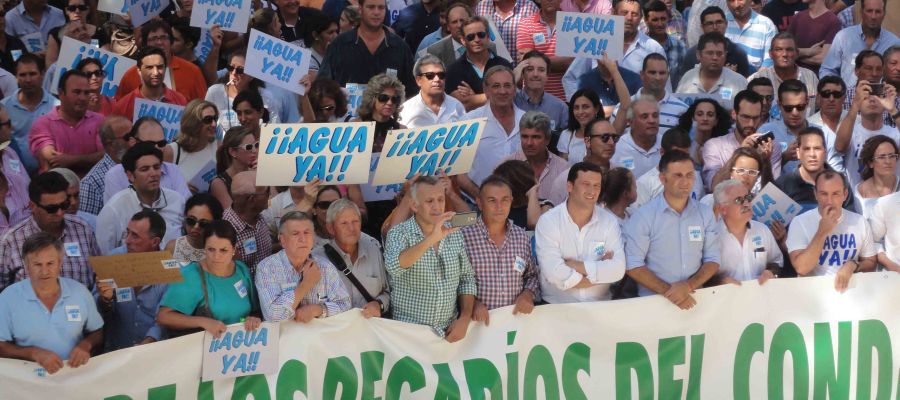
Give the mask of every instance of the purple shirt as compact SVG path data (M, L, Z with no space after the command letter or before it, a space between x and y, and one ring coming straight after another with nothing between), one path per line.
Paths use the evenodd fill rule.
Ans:
M702 155L704 163L702 173L704 184L709 188L715 175L731 157L735 150L741 147L732 130L726 135L710 139L704 143L702 150ZM773 179L777 179L781 174L781 149L775 146L770 157Z
M160 187L168 189L179 193L186 199L190 198L192 194L189 189L183 175L175 164L163 161L161 169L162 173L160 183ZM111 167L106 174L104 181L103 196L103 202L104 204L118 192L129 187L130 183L122 165L118 164Z
M0 157L2 157L2 173L6 177L8 184L8 191L5 198L5 206L9 212L9 219L2 213L0 213L0 236L6 232L10 227L22 221L30 216L30 212L28 208L29 200L27 189L30 182L30 178L24 166L16 153L9 148L0 151Z
M47 146L53 146L58 153L81 155L95 153L104 151L99 136L99 129L104 119L103 115L88 110L84 117L74 126L70 125L59 115L59 105L50 112L36 120L32 126L29 135L29 150L37 157L41 149Z

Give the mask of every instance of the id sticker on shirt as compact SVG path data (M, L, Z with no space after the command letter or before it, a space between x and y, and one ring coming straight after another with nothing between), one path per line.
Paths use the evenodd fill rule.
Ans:
M244 255L250 255L256 253L257 249L257 243L255 238L251 237L251 238L247 239L242 242L242 246L244 251Z
M285 292L293 290L296 286L296 284L288 282L281 285L281 288L282 292Z
M753 242L754 246L762 246L763 244L762 237L759 235L755 235L752 239L752 244Z
M80 246L78 242L65 242L64 245L66 256L71 257L81 257Z
M727 88L722 88L720 92L721 97L725 100L730 100L734 91L730 88L725 87Z
M693 242L698 242L703 240L702 229L700 226L689 226L688 231L689 240Z
M82 318L79 305L66 305L65 310L67 321L72 322L81 322Z
M9 160L9 166L12 171L17 172L21 172L21 165L20 161L16 160Z
M133 289L129 287L130 288L117 288L115 291L117 302L129 302L133 300Z
M234 286L236 290L236 291L241 298L243 298L247 297L248 293L247 289L244 284L244 283L245 282L242 280L235 282Z
M605 242L601 241L594 241L591 245L592 254L593 260L599 261L603 256L606 252L605 247Z
M536 45L541 45L546 43L546 37L544 33L541 32L533 34L533 40Z
M634 168L634 158L630 157L626 157L628 158L623 158L621 161L623 166L629 170L633 170Z
M516 256L514 266L515 272L516 270L519 274L523 273L526 267L526 262L522 257Z

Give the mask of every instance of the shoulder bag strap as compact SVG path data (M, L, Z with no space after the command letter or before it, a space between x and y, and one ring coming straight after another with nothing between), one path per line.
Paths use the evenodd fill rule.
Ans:
M346 264L343 259L330 244L325 244L323 247L327 257L351 282L354 286L363 296L367 302L375 301L375 299L355 276Z
M201 316L205 317L214 318L210 307L207 284L206 281L206 274L202 267L198 262L198 273L200 274L200 278L203 290L204 302L202 306L198 307L194 314L196 316Z

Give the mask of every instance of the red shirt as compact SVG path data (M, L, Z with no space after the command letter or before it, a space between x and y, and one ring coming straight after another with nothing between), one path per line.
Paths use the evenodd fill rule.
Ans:
M524 55L523 49L532 49L540 51L549 57L554 57L557 37L556 30L549 27L541 18L540 13L535 13L521 22L517 31L517 39L516 39L519 55ZM568 100L565 97L565 93L562 84L562 73L550 73L548 64L548 79L546 84L545 91L557 97L567 104Z
M113 108L113 114L123 116L129 120L133 120L134 102L136 98L145 98L140 92L140 88L136 88L116 102ZM159 101L165 103L183 106L187 105L187 101L183 95L166 87L164 97L158 100Z
M173 90L178 92L186 99L190 100L197 99L204 99L206 94L207 88L206 81L202 73L198 67L192 63L179 57L173 57L168 67L170 68L173 82ZM115 97L117 101L121 99L134 90L140 87L141 81L136 66L127 70L120 83Z

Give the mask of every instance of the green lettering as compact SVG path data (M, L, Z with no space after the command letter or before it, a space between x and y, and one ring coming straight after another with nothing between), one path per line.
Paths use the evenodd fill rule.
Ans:
M381 400L380 396L375 397L374 390L374 383L381 380L382 376L384 360L384 353L379 351L369 351L361 353L362 385L361 395L360 396L361 400Z
M342 356L329 359L326 365L325 375L323 385L323 399L335 399L338 386L341 385L341 399L350 400L357 398L358 379L356 369L351 360L345 356Z
M518 399L519 397L518 391L519 381L518 379L519 375L518 360L519 362L518 352L511 352L506 354L507 368L507 399ZM508 346L513 346L517 332L515 331L509 331L507 334L507 342Z
M792 357L793 374L794 382L792 399L808 398L809 386L809 369L807 353L803 336L798 326L794 323L786 322L779 326L772 337L768 367L768 398L772 400L780 400L784 398L783 388L784 375L783 371L785 354L790 352Z
M149 389L148 392L148 400L174 400L176 397L176 384L169 384L171 385L166 385Z
M891 396L892 354L892 347L889 332L883 322L876 320L863 320L858 323L858 360L857 364L858 374L856 399L871 399L871 394L873 349L877 351L878 356L877 363L878 372L875 398L887 400Z
M503 399L502 383L499 371L489 360L481 358L468 360L463 361L463 365L470 398L474 400L479 400L489 398L484 394L487 390L490 399Z
M244 400L251 396L255 400L271 400L270 392L265 375L259 374L254 375L242 376L235 379L231 400Z
M660 400L667 399L680 399L683 391L683 382L674 378L674 366L684 364L685 360L685 337L680 337L664 338L659 340L658 355L659 376L658 380L659 396Z
M590 376L590 347L583 343L573 343L567 347L566 352L564 353L561 370L561 376L563 393L566 399L579 400L587 400L587 397L579 384L578 375L578 371L585 371L586 375Z
M622 342L616 344L616 365L615 369L616 395L616 400L628 400L632 399L631 373L633 369L637 377L638 387L638 398L643 400L648 399L652 400L654 397L654 385L653 372L647 351L641 343L631 342Z
M396 400L400 399L404 384L408 384L410 393L415 392L425 387L425 380L424 371L421 365L412 358L407 356L395 363L390 372L386 383L385 396L385 400Z
M539 345L532 348L526 362L524 377L523 398L526 400L533 400L539 398L537 394L537 383L539 377L543 381L544 395L539 397L549 400L560 399L559 384L555 365L550 352L545 346Z
M686 398L688 400L700 400L700 389L702 374L702 368L705 340L705 334L691 335L690 361L688 383Z
M307 370L306 366L303 362L292 359L283 364L279 372L276 385L276 400L292 400L297 392L302 393L304 397L307 397Z
M765 353L764 332L764 326L759 323L754 323L747 326L742 333L737 346L733 370L733 398L736 400L750 400L750 379L749 375L752 359L755 353Z
M446 363L439 364L434 364L433 367L438 376L438 383L434 398L436 400L457 400L461 399L460 389L458 384L453 376L448 364Z
M850 363L852 332L852 326L849 321L838 322L838 353L837 370L835 364L833 342L829 323L815 323L814 328L814 356L813 399L819 399L827 398L836 400L849 399L850 385Z

